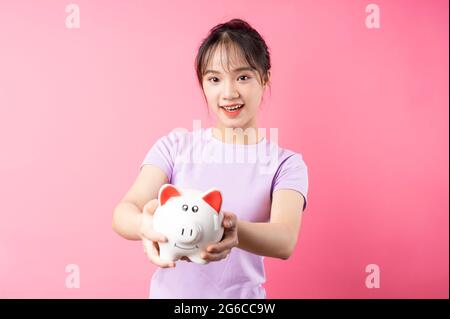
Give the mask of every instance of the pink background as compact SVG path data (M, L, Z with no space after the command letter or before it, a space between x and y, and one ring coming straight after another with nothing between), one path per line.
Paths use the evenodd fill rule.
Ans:
M0 226L0 298L146 298L151 274L155 268L144 257L140 242L127 241L111 231L112 210L137 176L141 161L156 139L176 127L192 128L192 120L200 119L204 128L212 125L196 81L193 65L197 48L211 27L234 17L246 19L264 36L272 52L272 92L266 95L261 114L260 127L278 128L280 144L303 154L310 173L309 201L296 251L288 261L266 258L267 294L269 298L448 298L449 251L448 150L448 1L374 1L381 9L381 29L368 29L365 25L365 1L79 1L81 29L66 29L65 24L67 1L2 1L0 5L0 170L1 217ZM380 266L380 289L367 289L365 266L372 263ZM70 289L65 286L67 263L80 266L80 289Z

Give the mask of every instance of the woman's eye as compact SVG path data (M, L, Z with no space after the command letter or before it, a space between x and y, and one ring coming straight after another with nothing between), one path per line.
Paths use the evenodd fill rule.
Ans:
M249 79L249 77L247 76L240 76L239 79L246 78ZM245 80L246 79L244 79L244 80Z
M219 80L218 79L217 77L211 77L213 78L209 78L208 81L215 83L218 81L216 81L215 80ZM212 81L210 80L214 80L215 81Z
M193 206L192 209L192 210L195 214L198 210L198 206Z
M182 206L182 210L185 211L189 210L188 209L188 204L187 206L186 204Z

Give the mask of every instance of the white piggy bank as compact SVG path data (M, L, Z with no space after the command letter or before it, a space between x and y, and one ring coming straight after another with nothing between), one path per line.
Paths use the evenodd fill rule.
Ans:
M190 189L185 189L181 190L170 184L164 184L159 191L158 199L159 205L154 214L153 221L153 227L155 231L161 233L167 237L168 242L164 243L159 243L160 251L160 258L165 261L175 261L184 256L188 257L192 261L199 264L205 264L208 262L201 258L201 252L205 250L208 245L219 242L223 235L224 229L222 225L223 215L220 210L222 203L222 197L220 191L216 189L211 189L206 192L202 192Z

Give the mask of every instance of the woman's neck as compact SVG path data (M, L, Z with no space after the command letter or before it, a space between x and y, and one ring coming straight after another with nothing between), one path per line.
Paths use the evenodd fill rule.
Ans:
M245 128L240 128L222 127L217 125L216 127L212 128L212 133L213 137L225 143L232 144L246 144L244 145L252 144L256 144L260 142L264 137L259 130L257 126L252 126Z

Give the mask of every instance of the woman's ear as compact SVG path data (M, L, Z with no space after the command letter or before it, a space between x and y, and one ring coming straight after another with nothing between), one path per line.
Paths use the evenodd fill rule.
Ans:
M269 83L270 83L271 75L270 71L268 71L265 77L264 83L263 87L266 88Z

